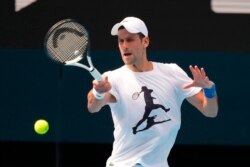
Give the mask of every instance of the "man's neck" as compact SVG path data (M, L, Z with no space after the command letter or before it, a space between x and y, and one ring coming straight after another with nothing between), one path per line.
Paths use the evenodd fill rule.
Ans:
M134 72L145 72L153 70L153 65L151 61L145 61L143 64L139 65L134 64L132 65L127 65L128 68Z

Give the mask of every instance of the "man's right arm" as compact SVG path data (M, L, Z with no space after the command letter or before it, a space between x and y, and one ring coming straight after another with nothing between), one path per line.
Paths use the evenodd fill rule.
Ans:
M88 101L88 105L87 105L89 112L94 113L100 111L100 109L104 106L110 101L111 95L111 94L107 92L105 94L104 92L104 97L102 99L98 99L94 96L93 92L93 88L92 90L90 90L87 96Z
M95 80L93 82L93 86L92 90L90 90L87 96L88 102L87 106L89 111L90 112L92 113L100 111L101 108L105 105L110 102L116 102L116 100L114 96L109 93L109 92L111 89L111 85L109 81L108 82L108 77L106 76L103 81L99 81Z

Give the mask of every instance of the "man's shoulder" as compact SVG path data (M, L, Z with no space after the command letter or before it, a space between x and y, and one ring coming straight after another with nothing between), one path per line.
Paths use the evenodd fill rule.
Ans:
M124 66L121 66L121 67L111 70L105 72L104 74L107 75L119 75L123 70L124 72Z
M154 66L158 68L171 69L175 69L179 67L176 63L172 63L162 62L153 62Z

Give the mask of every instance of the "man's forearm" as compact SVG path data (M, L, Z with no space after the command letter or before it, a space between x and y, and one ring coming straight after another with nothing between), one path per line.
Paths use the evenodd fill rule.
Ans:
M89 112L94 113L100 111L100 110L104 105L105 104L104 101L105 101L104 97L98 99L98 97L95 97L93 93L93 89L89 91L87 99L88 99L88 107L87 105Z

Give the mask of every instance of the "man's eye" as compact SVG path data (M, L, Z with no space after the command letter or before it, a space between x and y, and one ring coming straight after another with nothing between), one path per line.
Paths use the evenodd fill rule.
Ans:
M130 42L134 40L133 39L129 39L126 41Z

